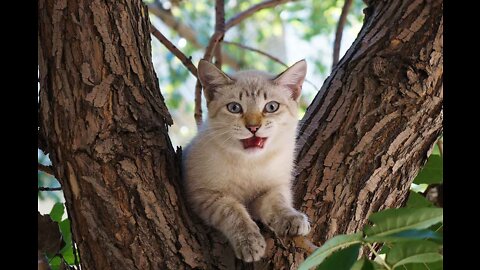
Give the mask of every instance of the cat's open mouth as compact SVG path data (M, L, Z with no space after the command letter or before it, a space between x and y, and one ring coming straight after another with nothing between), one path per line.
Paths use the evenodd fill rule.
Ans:
M262 137L252 136L252 137L245 139L240 140L243 144L244 149L253 148L263 148L264 144L267 139L266 137Z

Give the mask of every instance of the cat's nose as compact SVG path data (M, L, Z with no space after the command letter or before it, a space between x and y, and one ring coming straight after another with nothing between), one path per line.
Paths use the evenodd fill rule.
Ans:
M261 126L262 125L246 125L246 127L251 133L255 134Z

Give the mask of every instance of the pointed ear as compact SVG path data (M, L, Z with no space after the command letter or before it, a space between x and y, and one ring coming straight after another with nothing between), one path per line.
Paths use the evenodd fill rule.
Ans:
M303 83L306 75L307 69L307 65L305 59L304 59L297 62L286 70L280 74L273 80L275 84L280 85L287 87L291 90L291 95L294 100L298 100L300 96Z
M213 99L217 87L223 85L230 84L234 82L231 78L220 70L213 64L208 61L201 59L198 65L198 78L203 86L205 95L207 102Z

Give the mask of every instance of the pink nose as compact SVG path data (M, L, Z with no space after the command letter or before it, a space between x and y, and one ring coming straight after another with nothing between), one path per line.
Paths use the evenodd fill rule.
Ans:
M260 127L260 125L246 125L246 128L251 132L254 134L257 132Z

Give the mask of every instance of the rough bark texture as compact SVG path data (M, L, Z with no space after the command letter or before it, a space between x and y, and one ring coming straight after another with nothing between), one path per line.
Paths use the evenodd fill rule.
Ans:
M357 39L327 80L307 111L299 135L298 170L297 181L295 185L296 201L314 222L312 236L315 242L321 242L339 233L354 232L364 224L368 215L381 209L401 206L405 200L411 183L423 164L442 130L443 108L443 5L441 0L433 1L414 0L410 1L374 1L366 11L366 21Z
M151 60L148 13L141 1L61 0L40 0L39 4L40 134L42 146L50 155L56 176L63 186L68 213L72 221L73 237L80 249L82 269L295 269L305 256L304 250L288 239L278 239L264 229L267 240L267 255L263 261L253 264L244 264L236 260L226 240L215 231L205 226L186 208L180 186L179 155L173 150L167 132L171 119L163 101ZM405 199L411 182L426 158L442 128L442 65L443 1L404 0L400 1L370 1L364 25L357 39L325 83L304 117L299 135L298 172L295 184L296 205L309 215L314 229L308 237L317 245L337 234L355 231L366 222L366 218L372 211L401 205Z
M148 13L141 1L115 1L41 0L39 4L39 62L41 90L40 95L40 132L47 142L46 148L50 155L57 179L61 180L65 195L68 213L72 220L74 239L78 245L83 269L182 269L202 253L198 241L204 242L204 233L198 233L186 214L178 187L179 171L178 160L167 133L167 127L172 121L161 96L156 75L152 65Z

